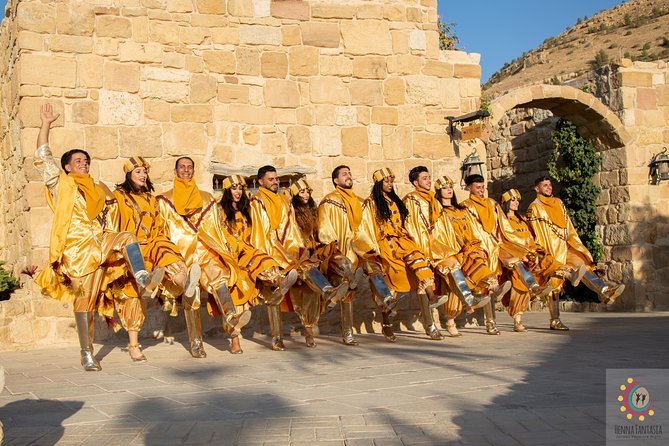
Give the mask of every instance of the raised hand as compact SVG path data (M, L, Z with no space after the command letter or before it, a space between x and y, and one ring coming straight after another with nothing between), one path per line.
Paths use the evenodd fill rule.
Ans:
M53 122L59 118L60 114L54 113L51 103L47 103L41 106L40 115L43 124L49 125Z

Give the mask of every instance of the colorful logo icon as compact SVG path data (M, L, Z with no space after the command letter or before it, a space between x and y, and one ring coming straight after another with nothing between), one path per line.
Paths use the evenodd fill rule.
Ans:
M654 416L654 411L652 408L653 403L650 397L649 391L638 382L631 378L627 378L627 384L622 384L619 388L623 393L618 396L618 401L622 403L620 407L620 412L625 415L628 420L633 420L636 416L642 423L646 418L646 416Z

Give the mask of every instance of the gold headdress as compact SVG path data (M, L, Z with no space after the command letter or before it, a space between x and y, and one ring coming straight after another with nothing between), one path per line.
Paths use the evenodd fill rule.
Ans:
M395 175L393 172L390 168L381 168L383 169L376 170L373 174L372 179L373 177L374 182L378 182L383 180L386 178L392 178L394 181Z
M148 172L150 168L150 164L141 156L130 157L124 164L123 167L124 173L128 173L132 171L138 167L144 167Z
M521 200L521 196L520 192L516 189L510 189L502 194L502 203L504 203L513 200L511 199L516 199L519 201Z
M222 187L224 189L228 189L232 188L232 186L236 185L240 185L244 188L246 188L246 183L244 177L243 177L239 175L232 175L228 177L227 177L223 180Z
M292 197L297 196L302 189L306 189L311 193L312 193L312 189L309 185L304 179L300 179L290 185L289 190Z

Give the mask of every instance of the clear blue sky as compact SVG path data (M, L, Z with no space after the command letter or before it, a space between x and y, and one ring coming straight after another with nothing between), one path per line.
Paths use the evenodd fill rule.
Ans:
M481 53L482 82L486 81L494 72L523 53L538 46L547 38L558 35L568 27L574 25L579 17L590 17L601 10L610 8L623 2L619 0L569 0L553 1L531 0L481 0L472 2L460 0L439 0L438 11L444 22L456 22L456 33L460 39L459 48L469 52ZM5 0L0 0L1 10L4 14Z
M516 58L526 51L536 48L547 38L557 36L576 23L578 18L591 17L596 13L622 3L622 0L569 0L553 1L531 0L489 0L472 2L459 0L438 0L438 12L444 22L455 22L456 35L460 38L459 49L481 54L482 84L506 63Z

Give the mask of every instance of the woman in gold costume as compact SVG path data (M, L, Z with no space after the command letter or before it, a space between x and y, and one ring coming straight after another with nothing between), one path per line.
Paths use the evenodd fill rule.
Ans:
M481 247L481 241L475 236L469 214L464 207L458 203L453 187L453 180L448 177L439 177L435 182L435 196L442 206L442 211L437 220L434 233L441 241L456 252L456 257L472 291L477 294L489 294L493 300L500 298L508 292L511 287L511 282L498 283L497 275L487 266L487 256ZM455 318L463 310L462 301L450 298L444 308L447 330L450 336L460 336L456 327Z
M143 157L132 157L124 163L125 180L119 184L114 192L119 207L119 230L136 234L148 271L161 266L165 269L165 278L161 286L163 296L172 301L182 294L190 296L195 294L200 275L199 265L188 270L184 260L177 248L163 233L164 223L158 209L156 198L151 193L154 189L149 176L150 164ZM138 334L144 322L145 312L135 282L128 280L117 290L116 308L122 324L129 334L128 352L134 361L146 361L138 341Z
M553 309L552 300L556 299L565 278L569 279L577 285L586 269L573 269L560 263L540 245L536 243L527 221L519 212L521 193L516 189L510 189L502 194L502 208L509 222L514 234L525 242L525 246L528 250L526 255L522 261L526 268L547 291L543 293L536 293L541 297L546 296L551 314L551 329L562 330L567 329L557 316L553 318ZM521 332L527 331L521 320L522 314L527 310L532 294L516 268L510 271L513 285L509 299L502 302L507 306L507 311L514 321L514 331Z
M309 259L300 263L299 270L303 277L312 266L318 268L331 284L337 287L336 292L326 293L323 303L321 300L322 290L309 281L302 280L292 288L289 295L284 302L288 310L293 309L298 315L305 329L305 340L308 347L316 347L315 337L318 333L318 322L321 311L328 307L332 308L349 290L349 284L352 279L352 262L339 252L336 243L322 244L318 239L318 208L312 197L312 189L304 179L300 179L290 186L291 203L295 212L295 218L301 232L305 249L305 254ZM327 301L327 296L333 297Z
M237 257L239 268L252 286L245 288L249 291L244 295L232 296L235 305L239 307L237 311L244 311L254 304L259 293L259 289L265 284L282 295L289 289L292 284L288 284L280 272L278 263L269 256L250 245L251 227L250 201L246 191L247 186L244 178L239 175L231 175L223 180L223 195L220 202L223 212L223 227L227 239ZM231 332L232 340L232 348L233 354L238 348L240 352L238 332Z

